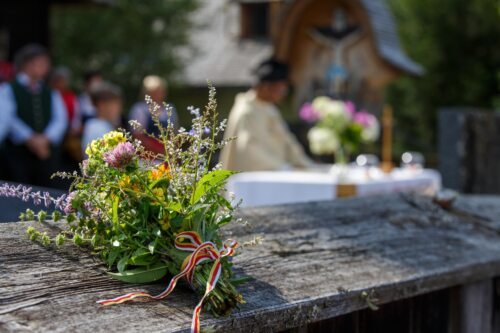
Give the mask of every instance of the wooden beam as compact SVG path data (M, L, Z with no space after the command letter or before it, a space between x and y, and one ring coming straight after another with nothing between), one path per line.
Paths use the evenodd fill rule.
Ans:
M248 221L252 228L238 223L225 230L242 243L257 236L265 236L264 245L245 248L233 260L237 274L251 276L253 280L239 288L247 302L229 317L214 318L202 312L202 327L214 327L217 332L240 332L283 331L367 309L374 303L382 310L387 304L459 285L474 284L463 290L472 317L475 312L472 305L487 309L486 295L488 291L484 285L474 285L476 281L487 280L500 275L500 197L461 197L450 211L445 211L433 203L431 198L414 195L390 195L271 207L242 209L238 215ZM167 281L149 285L129 285L111 279L105 273L106 267L97 259L69 244L60 249L45 248L28 240L25 229L32 224L51 233L62 226L64 222L52 223L19 222L0 224L0 332L102 332L117 331L123 333L142 331L188 332L192 311L198 299L185 285L161 302L134 302L102 308L94 301L140 290L158 293L162 291Z

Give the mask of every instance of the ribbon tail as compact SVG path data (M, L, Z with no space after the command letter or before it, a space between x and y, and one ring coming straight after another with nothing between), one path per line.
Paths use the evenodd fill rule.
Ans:
M217 259L212 267L209 277L209 281L207 282L205 294L195 308L192 319L191 329L191 333L200 333L200 313L203 306L203 303L205 299L209 294L215 287L221 274L221 266L220 259Z

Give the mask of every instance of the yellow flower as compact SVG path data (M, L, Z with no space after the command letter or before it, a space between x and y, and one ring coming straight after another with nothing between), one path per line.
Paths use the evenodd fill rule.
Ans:
M164 177L169 178L171 178L171 176L169 168L164 164L160 164L156 169L151 170L150 178L154 181Z
M107 149L115 147L118 143L127 141L126 140L126 138L122 132L116 131L113 131L106 133L103 137L104 144Z
M159 223L161 227L161 229L165 231L169 229L170 227L170 221L168 216L166 216L163 220L159 221Z
M162 188L154 188L152 191L155 195L156 196L161 199L165 198L164 197L164 192Z
M85 152L89 157L93 156L96 153L100 152L102 144L101 139L97 139L92 141L91 142L91 143L87 145Z
M123 188L129 187L131 183L131 180L129 176L128 175L124 175L120 180L119 182L119 186Z

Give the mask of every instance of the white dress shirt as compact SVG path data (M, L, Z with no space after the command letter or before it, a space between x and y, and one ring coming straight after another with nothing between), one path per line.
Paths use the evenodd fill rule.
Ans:
M13 143L18 145L22 144L30 138L35 132L23 121L17 116L17 107L15 97L10 84L3 84L0 95L0 113L13 114L9 128L9 137ZM52 89L52 103L51 118L43 133L49 140L53 144L58 145L62 140L65 134L68 125L67 112L62 98L58 92ZM16 76L16 80L21 84L25 86L29 85L30 81L29 77L22 73L21 73Z
M8 134L10 129L10 126L13 120L15 113L15 109L11 107L5 106L5 101L8 101L10 99L10 95L7 89L11 87L6 83L0 85L0 143L4 141Z

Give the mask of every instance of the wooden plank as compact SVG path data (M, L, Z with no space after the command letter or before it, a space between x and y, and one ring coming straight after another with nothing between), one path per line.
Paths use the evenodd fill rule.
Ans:
M263 245L245 249L234 261L238 272L255 278L240 289L248 303L229 317L216 319L203 312L201 325L214 327L219 332L253 332L286 330L367 308L366 292L382 304L454 286L494 277L500 274L500 214L500 197L468 197L459 199L453 211L445 211L433 203L429 197L396 194L383 196L241 210L240 215L249 222L250 227L238 224L227 229L227 234L243 242L257 236L265 236ZM30 242L24 233L29 223L7 223L0 225L0 331L102 332L111 331L129 332L152 331L187 332L196 297L185 289L180 288L162 302L136 302L108 307L99 307L94 301L141 289L154 293L161 291L165 284L137 286L123 284L107 277L101 264L83 252L68 246L61 250L50 250Z

